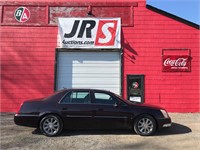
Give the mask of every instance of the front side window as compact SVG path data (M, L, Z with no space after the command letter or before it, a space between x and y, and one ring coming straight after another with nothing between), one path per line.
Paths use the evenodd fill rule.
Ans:
M108 94L104 93L95 92L94 95L95 99L95 103L102 104L113 104L117 103L117 99L112 96Z
M91 103L90 95L89 91L75 91L67 93L63 99L62 99L60 103Z

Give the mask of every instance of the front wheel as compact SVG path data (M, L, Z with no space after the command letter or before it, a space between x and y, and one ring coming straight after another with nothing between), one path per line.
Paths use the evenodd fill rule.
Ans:
M63 129L63 125L62 121L58 116L54 115L46 115L48 116L44 116L40 122L40 129L43 134L47 136L55 136L59 134L62 130Z
M155 133L156 129L156 123L154 118L148 115L141 115L143 116L139 116L138 119L137 117L134 123L134 131L138 134L142 136L146 136L153 135Z

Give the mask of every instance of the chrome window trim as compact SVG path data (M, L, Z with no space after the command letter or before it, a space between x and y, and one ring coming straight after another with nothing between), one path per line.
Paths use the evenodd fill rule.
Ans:
M64 95L59 101L58 104L93 104L92 101L91 94L90 90L82 91L81 89L80 91L78 90L72 91L74 90L71 90L66 93ZM88 92L89 94L90 99L90 103L61 103L61 102L64 98L69 92Z
M69 91L65 93L63 97L59 100L58 104L63 104L65 103L61 103L61 102L66 95L70 92L71 92L73 91Z

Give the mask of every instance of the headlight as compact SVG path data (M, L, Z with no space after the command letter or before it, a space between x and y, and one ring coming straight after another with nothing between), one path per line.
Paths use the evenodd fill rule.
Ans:
M166 111L162 109L160 109L161 112L165 118L168 118L169 117Z

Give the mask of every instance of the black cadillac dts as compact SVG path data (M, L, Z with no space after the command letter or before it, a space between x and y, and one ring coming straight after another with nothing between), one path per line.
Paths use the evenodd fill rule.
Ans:
M18 113L15 114L14 119L15 124L19 125L32 127L39 128L44 135L49 136L55 136L61 133L65 129L121 129L131 129L135 131L138 135L146 136L154 134L156 130L162 128L171 126L171 120L168 114L164 109L159 107L142 104L135 104L123 99L119 96L111 92L102 90L90 89L64 89L66 90L59 91L48 97L39 99L25 101L21 106Z

